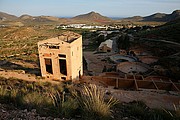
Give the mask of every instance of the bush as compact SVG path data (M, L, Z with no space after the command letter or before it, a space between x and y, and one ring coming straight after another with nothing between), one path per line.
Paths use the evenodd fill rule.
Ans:
M52 100L54 106L57 111L57 115L58 113L61 118L62 116L67 118L74 117L76 114L75 115L76 111L76 110L78 107L77 101L69 96L67 98L65 92L61 92L61 93L57 91L55 92L57 93L51 93L50 96Z
M88 86L83 86L82 90L81 90L80 94L74 94L83 112L84 112L83 117L85 117L85 119L109 119L111 115L111 107L117 103L117 99L116 101L112 96L106 103L105 100L105 91L102 90L96 87L98 86L91 84Z
M141 120L176 120L176 117L172 114L173 113L164 109L150 109L144 102L140 101L134 101L132 102L131 102L127 104L121 106L122 108L120 109L123 109L124 116L128 116L129 118L129 116L137 118Z

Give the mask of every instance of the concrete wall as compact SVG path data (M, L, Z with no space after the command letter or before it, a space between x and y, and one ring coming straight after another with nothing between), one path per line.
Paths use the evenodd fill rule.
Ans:
M98 51L101 52L109 52L107 51L111 52L112 50L113 49L109 48L106 44L98 48Z
M81 38L77 38L79 39L75 41L71 44L71 67L72 67L71 71L72 75L72 79L77 79L81 76L83 75L83 68L82 53L82 37L79 37Z
M53 38L46 40L38 42L38 47L40 63L41 71L42 76L45 77L55 79L62 80L62 78L68 80L74 80L79 79L79 76L83 74L83 70L82 55L82 36L78 35L80 36L74 40L70 42L66 41L60 37ZM48 58L52 60L52 66L53 74L51 74L46 71L45 58ZM66 62L67 75L60 73L60 68L61 62L60 64L59 59L63 59L67 61ZM51 48L48 46L56 46L56 48ZM63 55L67 56L65 57L59 56L59 54ZM80 70L80 75L79 73Z

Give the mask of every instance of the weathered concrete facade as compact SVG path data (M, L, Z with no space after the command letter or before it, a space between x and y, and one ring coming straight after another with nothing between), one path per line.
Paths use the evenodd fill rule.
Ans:
M61 80L78 80L81 75L82 77L83 72L82 53L82 36L76 33L70 32L66 32L64 33L63 33L59 36L58 37L45 40L38 42L38 47L40 63L42 77L44 77Z

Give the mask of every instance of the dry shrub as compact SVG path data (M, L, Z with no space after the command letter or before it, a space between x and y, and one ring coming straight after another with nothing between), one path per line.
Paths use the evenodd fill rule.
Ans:
M105 95L105 91L99 88L96 85L92 84L88 85L90 86L83 86L82 91L81 89L80 94L74 94L75 98L76 97L81 108L84 113L84 117L87 119L105 119L110 118L111 114L111 107L115 105L117 102L117 100L112 97L105 102L106 100Z

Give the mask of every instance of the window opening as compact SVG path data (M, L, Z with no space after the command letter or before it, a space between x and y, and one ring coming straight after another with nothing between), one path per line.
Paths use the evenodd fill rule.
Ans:
M52 65L52 60L48 58L45 58L45 59L46 72L47 72L51 74L53 74Z
M59 49L59 46L49 46L50 49Z
M66 77L61 77L62 80L66 80Z
M66 58L66 55L62 54L58 54L58 56L62 58Z

